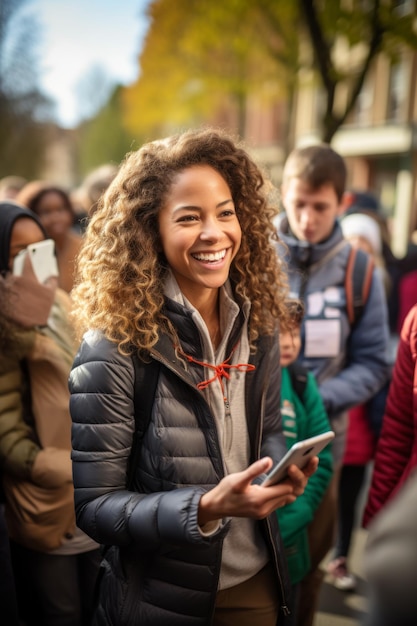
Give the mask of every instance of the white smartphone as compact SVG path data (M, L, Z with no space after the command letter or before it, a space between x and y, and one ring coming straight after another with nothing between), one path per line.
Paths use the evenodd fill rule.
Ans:
M293 445L282 459L272 469L260 485L265 487L279 483L286 478L288 467L293 464L297 465L301 470L306 465L311 458L315 456L329 443L334 439L335 434L332 430L321 434L298 442Z
M44 283L46 279L52 276L58 276L58 268L55 253L55 242L51 239L47 239L36 243L31 244L26 248L18 253L14 260L13 267L13 274L18 275L22 275L24 263L27 254L29 255L34 272L40 283Z

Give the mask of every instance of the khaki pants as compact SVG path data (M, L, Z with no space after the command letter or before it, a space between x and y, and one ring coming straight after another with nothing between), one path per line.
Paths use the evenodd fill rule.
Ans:
M333 477L309 527L309 540L311 563L311 569L305 578L300 582L299 595L297 626L313 626L314 617L318 607L320 592L325 573L320 564L334 544L337 515L337 507L338 487L340 476L340 468L335 470Z
M218 592L214 617L212 626L252 626L256 625L269 626L277 626L278 622L279 604L276 576L271 565L267 564L260 572L250 579L236 586Z

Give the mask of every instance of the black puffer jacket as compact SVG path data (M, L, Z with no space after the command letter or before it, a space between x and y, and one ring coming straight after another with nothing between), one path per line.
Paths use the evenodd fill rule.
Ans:
M96 625L208 626L212 619L220 570L223 538L228 531L228 523L223 523L215 534L202 536L197 523L198 505L202 494L220 481L224 474L222 458L215 422L203 395L195 386L204 378L203 369L196 364L188 372L176 356L172 340L163 335L152 354L161 364L150 424L142 445L140 459L135 476L136 492L126 490L126 472L134 428L134 370L131 358L120 355L116 347L99 333L86 334L74 364L70 379L71 401L70 405L73 422L73 466L77 520L79 526L98 542L112 546L106 553ZM276 338L262 338L252 361L257 369L246 374L246 409L252 461L266 455L278 460L286 452L285 441L281 433L279 349ZM167 313L178 329L183 350L198 359L203 356L198 332L189 312L175 302L167 301ZM264 535L277 571L277 592L284 607L287 603L288 581L275 515L262 523ZM230 338L230 347L239 338L241 319Z

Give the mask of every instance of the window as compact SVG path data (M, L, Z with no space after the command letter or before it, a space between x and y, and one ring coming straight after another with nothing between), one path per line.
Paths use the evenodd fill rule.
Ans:
M402 60L391 65L388 91L387 108L387 121L404 121L405 107L408 91L408 64L404 58Z

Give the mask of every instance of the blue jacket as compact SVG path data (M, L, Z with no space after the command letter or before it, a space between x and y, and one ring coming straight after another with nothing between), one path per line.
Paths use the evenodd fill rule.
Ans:
M336 221L332 234L326 241L314 245L298 240L290 233L286 216L282 215L278 227L279 238L286 244L288 269L291 295L302 299L307 307L302 327L302 347L299 360L316 377L325 408L337 437L339 433L343 438L346 428L346 419L342 425L335 423L353 406L364 403L380 389L389 377L388 341L389 335L386 298L380 275L374 270L369 293L362 315L351 328L346 311L346 296L344 284L350 245L344 239L340 225ZM337 457L341 457L342 449L334 441L333 450L338 449Z

